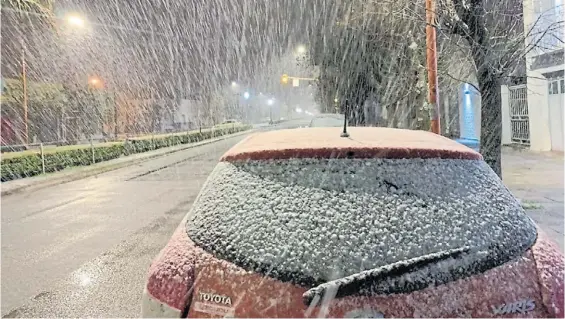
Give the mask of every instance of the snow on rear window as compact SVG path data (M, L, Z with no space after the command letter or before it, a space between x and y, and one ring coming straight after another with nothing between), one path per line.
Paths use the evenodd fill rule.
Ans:
M322 117L324 118L316 118L312 119L310 127L339 127L343 126L343 120L342 120L338 118Z
M249 270L268 272L270 276L309 286L415 257L465 246L481 249L496 243L501 250L511 251L535 240L536 228L516 200L483 161L439 159L292 159L285 160L251 161L237 163L221 162L215 169L187 221L187 233L195 243L219 258L225 259ZM297 274L303 279L290 278Z

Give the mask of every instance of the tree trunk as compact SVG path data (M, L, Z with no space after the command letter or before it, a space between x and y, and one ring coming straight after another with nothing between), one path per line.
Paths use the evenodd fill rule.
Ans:
M485 161L501 179L502 178L501 161L501 137L502 131L501 127L502 123L501 108L502 108L501 93L501 87L494 74L486 70L485 72L479 73L478 80L481 93L481 124L480 151Z

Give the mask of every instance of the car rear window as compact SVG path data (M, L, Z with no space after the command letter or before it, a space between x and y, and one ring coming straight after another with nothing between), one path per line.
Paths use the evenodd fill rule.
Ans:
M475 252L495 246L499 254L510 254L503 258L493 257L488 267L493 267L519 255L536 240L536 228L518 202L483 161L451 159L291 159L236 162L221 162L215 169L194 206L187 223L187 234L197 245L219 258L227 260L248 270L259 271L281 280L311 286L398 262L434 253L467 247Z
M328 117L322 117L318 118L315 118L311 120L310 127L339 127L343 126L343 119Z

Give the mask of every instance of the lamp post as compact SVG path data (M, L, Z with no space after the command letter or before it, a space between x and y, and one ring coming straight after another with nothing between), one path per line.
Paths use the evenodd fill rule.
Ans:
M22 92L23 96L22 103L23 108L24 136L24 140L26 147L29 143L28 118L28 102L27 81L26 58L26 46L23 40L21 41L22 47Z
M273 122L272 115L272 107L274 103L274 99L270 98L272 99L269 99L267 103L268 103L269 107L269 112L270 124L274 123Z
M247 121L249 118L249 102L246 102L245 107L245 117ZM243 96L246 101L248 101L250 97L250 93L247 91L245 92L244 92Z

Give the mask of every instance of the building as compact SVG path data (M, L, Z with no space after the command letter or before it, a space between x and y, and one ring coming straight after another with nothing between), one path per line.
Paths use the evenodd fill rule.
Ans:
M503 111L503 144L514 144L521 145L535 151L564 151L564 130L563 126L565 89L564 76L564 47L563 43L564 13L563 0L524 0L523 6L524 14L524 25L529 35L525 40L526 52L527 83L522 85L502 87Z
M205 115L199 113L202 113L201 101L196 97L191 97L187 99L181 99L178 107L174 108L169 111L163 113L163 117L161 123L161 132L177 132L197 129L201 126L205 127L207 123L204 121L198 119L204 119Z

